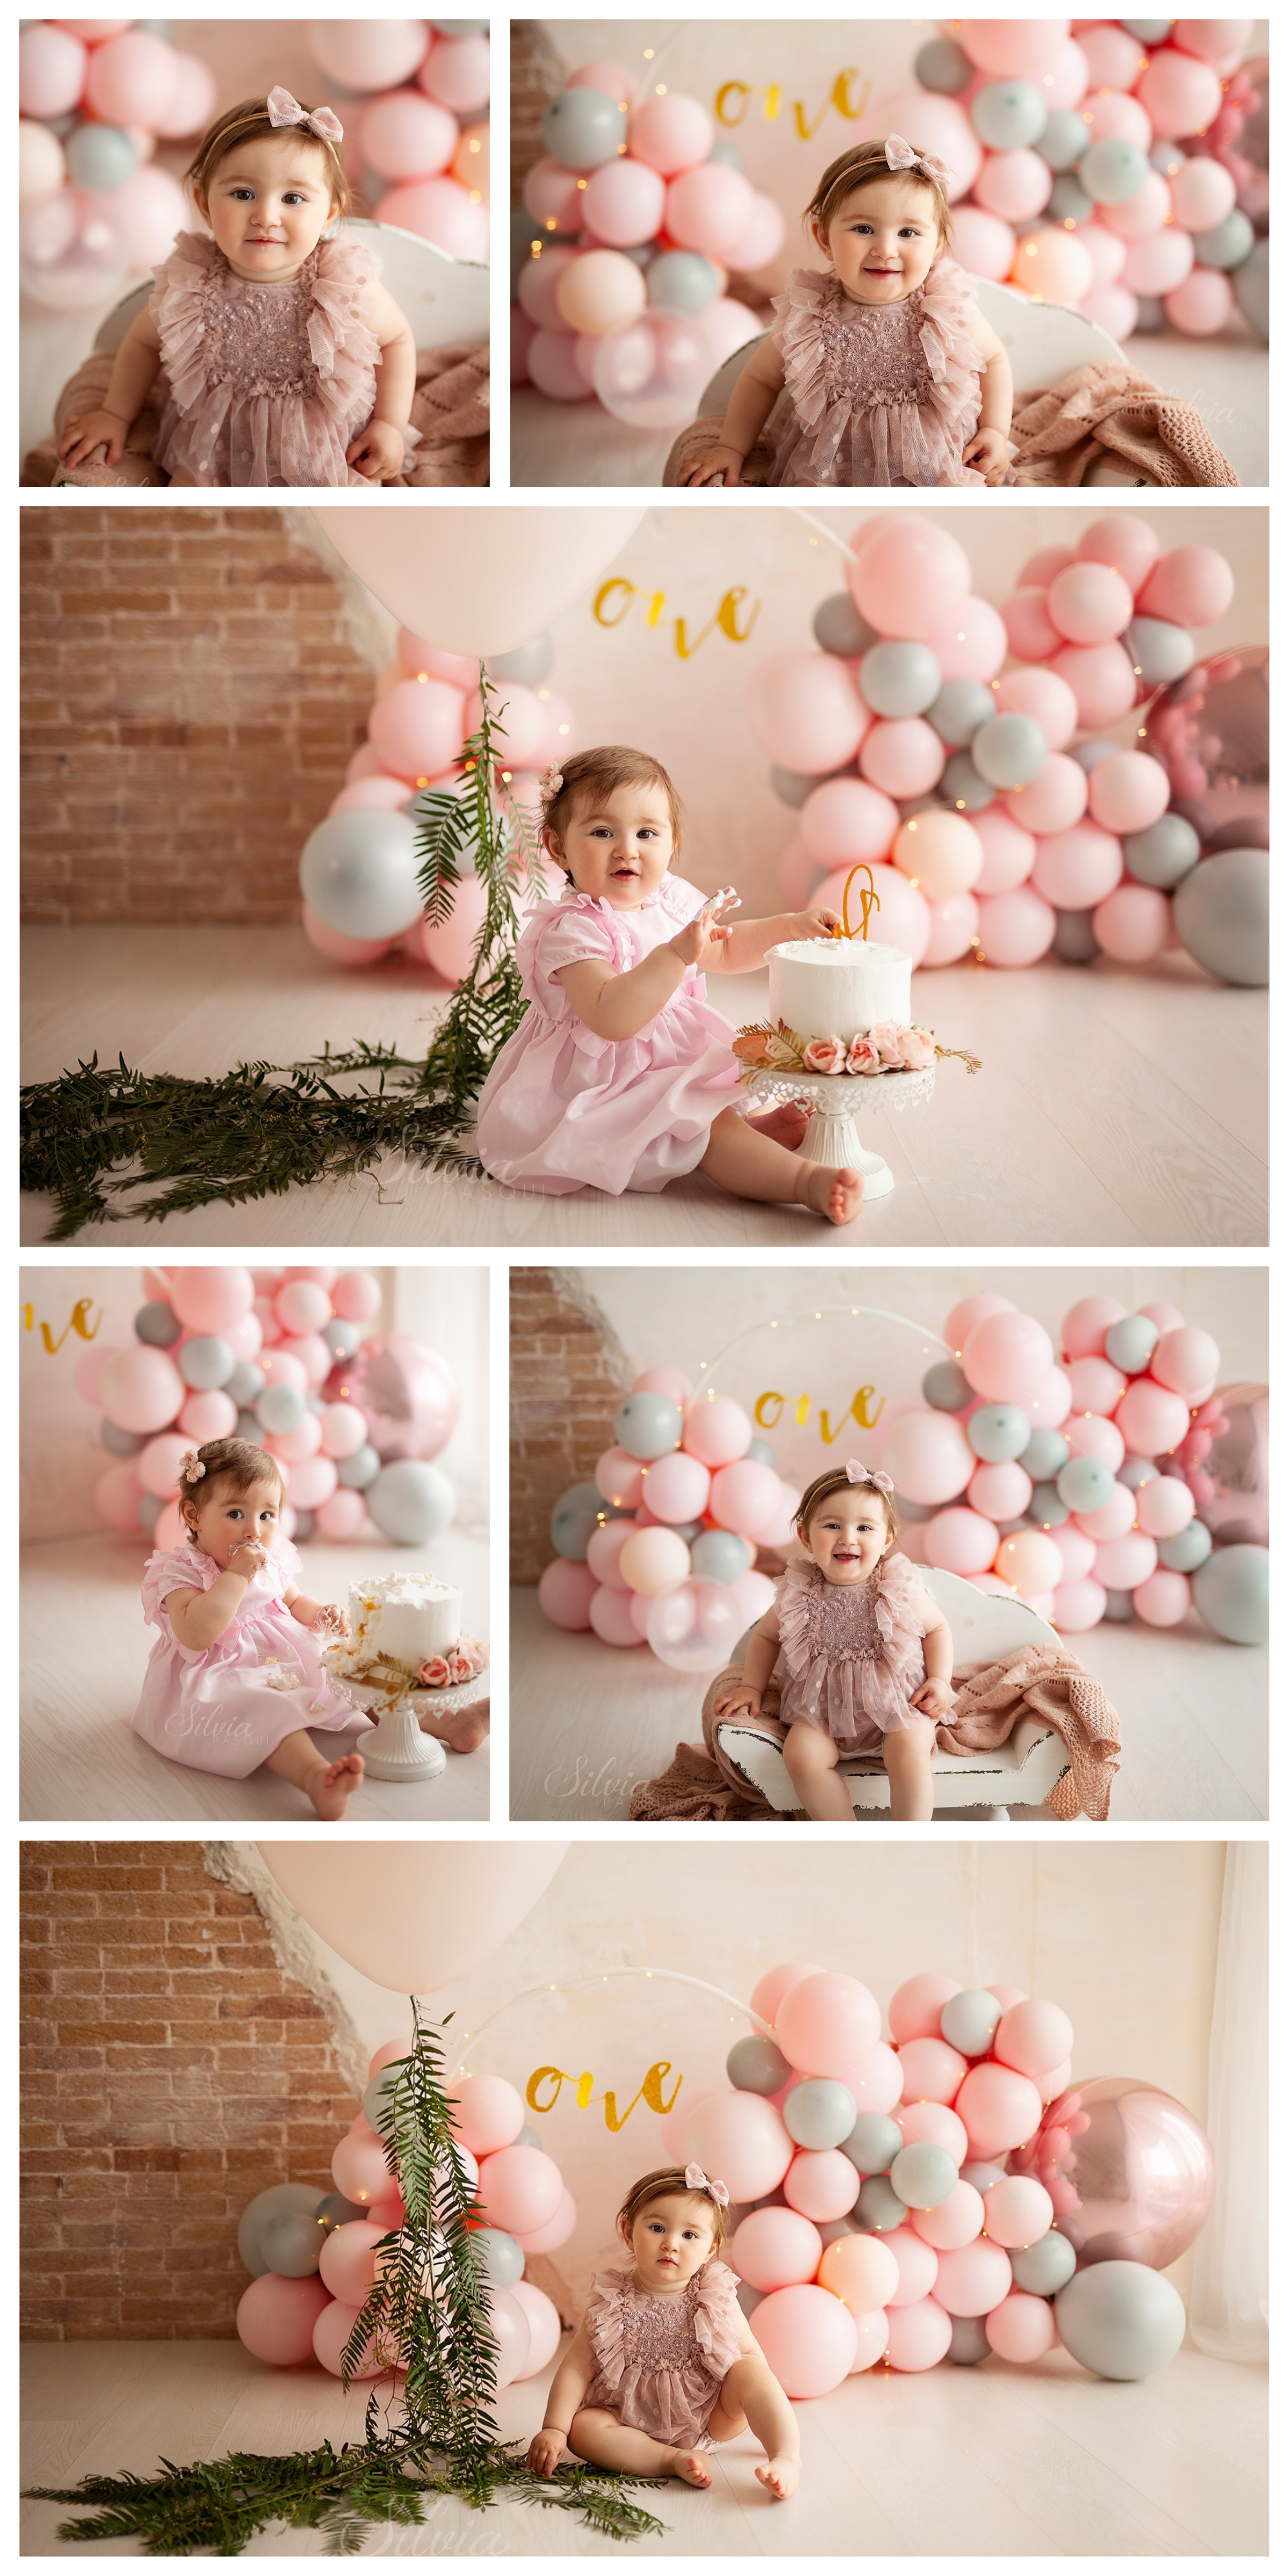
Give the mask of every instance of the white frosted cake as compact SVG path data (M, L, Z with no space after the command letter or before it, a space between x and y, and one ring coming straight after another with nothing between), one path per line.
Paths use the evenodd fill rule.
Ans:
M767 951L770 1019L806 1041L833 1036L848 1041L879 1024L892 1023L901 1029L911 1024L911 958L891 945L859 939L822 937L776 944Z
M462 1595L459 1588L425 1573L399 1572L350 1584L349 1607L353 1635L349 1655L365 1666L378 1659L403 1666L414 1674L435 1657L446 1657L457 1646L461 1630Z

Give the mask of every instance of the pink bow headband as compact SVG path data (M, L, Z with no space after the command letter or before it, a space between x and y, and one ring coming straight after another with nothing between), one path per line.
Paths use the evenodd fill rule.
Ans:
M914 169L928 179L946 188L953 183L956 175L952 169L932 155L915 151L900 135L890 135L886 139L884 148L888 167L894 174Z
M894 1495L894 1480L885 1471L869 1469L856 1459L846 1461L846 1474L849 1484L871 1486L884 1494Z
M326 142L337 145L343 141L344 130L333 110L324 106L309 111L303 108L285 87L278 86L269 92L266 101L266 110L273 130L295 126L301 126Z
M685 2166L684 2180L686 2190L705 2193L722 2209L729 2207L729 2191L722 2180L709 2180L700 2166L694 2162Z

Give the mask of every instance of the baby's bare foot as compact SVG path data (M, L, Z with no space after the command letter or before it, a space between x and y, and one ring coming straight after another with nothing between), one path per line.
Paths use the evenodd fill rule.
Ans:
M360 1784L365 1772L365 1765L361 1756L355 1752L342 1757L311 1777L308 1792L319 1819L335 1822L344 1816L350 1797Z
M803 1141L809 1121L813 1114L812 1103L795 1101L786 1103L762 1116L748 1120L748 1125L793 1152L798 1151Z
M460 1711L446 1715L433 1722L427 1714L420 1719L421 1730L427 1732L459 1754L469 1754L488 1738L490 1727L490 1698L485 1698Z
M704 2451L696 2448L688 2450L677 2450L672 2453L673 2473L696 2488L708 2488L713 2480L709 2455Z
M821 1165L803 1164L799 1201L838 1227L849 1223L859 1212L863 1195L863 1184L860 1175L850 1168L830 1169Z
M776 2500L786 2500L794 2493L798 2484L800 2466L798 2457L781 2455L768 2458L756 2466L755 2476Z

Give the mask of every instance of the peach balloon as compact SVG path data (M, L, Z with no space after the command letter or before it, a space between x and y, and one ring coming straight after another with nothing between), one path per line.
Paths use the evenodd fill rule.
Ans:
M905 1981L893 1994L888 2010L888 2022L894 2041L901 2045L916 2039L939 2037L939 2024L943 2006L962 1990L959 1981L932 1973L923 1973ZM967 1318L968 1310L987 1305L990 1311L1013 1311L1004 1300L981 1297L964 1301L948 1318L946 1338L953 1341L958 1318ZM982 1320L977 1313L970 1320Z
M1035 300L1079 306L1094 282L1091 256L1076 234L1051 226L1023 236L1018 242L1010 275L1013 283Z
M952 2106L967 2070L967 2060L940 2037L926 2035L912 2039L900 2047L899 2053L903 2074L903 2099L909 2103L924 2100Z
M841 2299L857 2317L885 2307L899 2287L900 2267L887 2238L858 2233L842 2236L823 2249L817 2268L819 2284Z
M755 2209L742 2219L728 2246L728 2260L741 2279L764 2293L814 2280L824 2250L818 2230L809 2217L791 2207ZM838 2247L843 2244L869 2245L874 2241L864 2237L838 2239ZM887 2287L897 2282L897 2267L890 2257ZM885 2290L872 2304L883 2304Z
M976 882L983 868L983 848L970 821L953 811L932 808L905 820L898 830L893 847L894 863L932 902L967 891ZM863 762L882 727L874 727L860 757Z
M984 2329L989 2345L999 2358L1015 2364L1029 2364L1039 2359L1059 2341L1052 2304L1047 2299L1012 2288L996 2308L985 2316Z
M982 2317L1001 2303L1013 2287L1009 2257L1003 2248L982 2237L959 2248L946 2250L939 2255L935 2297L951 2317Z
M1050 1538L1039 1529L1026 1529L1012 1534L1001 1540L992 1569L1023 1596L1028 1598L1050 1591L1062 1579L1063 1563Z
M1084 730L1093 731L1111 725L1135 705L1136 682L1132 662L1119 641L1112 641L1103 644L1087 646L1066 645L1053 656L1053 668L1071 687L1078 703L1079 723Z
M1034 2134L1041 2116L1042 2102L1030 2079L1002 2065L989 2062L973 2066L966 2075L953 2105L966 2125L973 2160L988 2159L1017 2147Z
M1038 775L1027 784L1005 792L1006 808L1021 826L1039 835L1067 831L1080 821L1088 805L1088 779L1080 765L1066 753L1051 753Z
M976 2240L982 2233L984 2221L984 2203L979 2190L972 2184L959 2180L946 2200L932 2209L912 2213L911 2223L916 2233L939 2253L956 2250Z
M861 2178L851 2160L838 2149L799 2151L787 2172L782 2187L788 2207L818 2224L834 2221L849 2214L857 2202Z
M637 1528L634 1536L623 1545L618 1560L619 1576L631 1591L652 1597L686 1580L690 1571L690 1556L687 1544L671 1528L656 1526Z

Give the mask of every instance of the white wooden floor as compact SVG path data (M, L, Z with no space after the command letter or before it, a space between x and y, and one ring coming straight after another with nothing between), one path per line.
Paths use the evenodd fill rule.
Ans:
M614 1649L590 1634L569 1635L544 1619L534 1589L516 1586L511 1596L510 1812L515 1822L550 1820L596 1827L626 1819L633 1785L665 1772L679 1741L701 1742L702 1678L672 1672L648 1651ZM1225 1645L1192 1615L1180 1630L1161 1632L1108 1622L1075 1641L1082 1662L1100 1677L1122 1721L1123 1758L1112 1789L1111 1816L1116 1823L1258 1820L1268 1815L1268 1652ZM1052 1823L1045 1806L1012 1808L1015 1821Z
M1266 2377L1258 2368L1211 2361L1187 2345L1167 2368L1146 2382L1119 2385L1090 2378L1060 2350L1027 2370L998 2363L911 2375L868 2373L798 2408L803 2454L802 2488L789 2504L773 2504L753 2479L757 2447L748 2435L716 2451L713 2487L704 2494L671 2481L636 2492L667 2526L661 2537L624 2545L592 2534L571 2515L505 2502L483 2517L445 2498L420 2529L369 2538L362 2555L601 2557L752 2556L1230 2557L1265 2553ZM237 2342L31 2344L23 2348L23 2484L71 2485L85 2474L152 2473L162 2455L178 2465L238 2448L265 2452L361 2436L364 2390L346 2395L320 2368L278 2374L255 2362ZM550 2373L502 2391L496 2406L503 2439L525 2439L539 2424ZM23 2555L74 2554L55 2534L69 2508L30 2501L21 2507ZM319 2534L272 2532L253 2543L247 2555L318 2556ZM99 2541L79 2555L138 2555L135 2542Z
M105 1531L93 1537L30 1543L21 1550L20 1815L24 1821L304 1822L313 1814L303 1795L264 1766L240 1781L169 1761L134 1733L131 1724L155 1630L145 1627L139 1596L145 1554L132 1540ZM350 1803L347 1818L357 1824L489 1820L489 1748L486 1742L467 1757L448 1752L446 1771L420 1785L365 1781ZM462 1587L464 1628L471 1634L489 1635L488 1549L482 1541L450 1531L432 1545L433 1571ZM389 1556L388 1544L376 1540L369 1549L312 1543L303 1551L306 1586L316 1598L345 1600L349 1583ZM313 1736L321 1749L350 1750L367 1730ZM428 1563L429 1550L398 1551L398 1562L410 1571Z
M239 1208L213 1207L147 1227L134 1220L104 1230L104 1242L153 1248L284 1244L543 1247L775 1247L817 1252L821 1246L1259 1246L1266 1244L1266 994L1214 985L1177 952L1145 971L1048 963L1015 975L963 964L915 978L914 1007L947 1042L979 1053L986 1069L973 1078L956 1062L941 1066L932 1103L899 1116L872 1114L863 1139L890 1161L897 1187L845 1229L831 1230L802 1210L773 1210L730 1199L696 1174L658 1195L579 1193L562 1201L406 1171L343 1185L324 1184ZM25 1080L47 1080L91 1054L198 1077L271 1050L280 1062L363 1037L423 1050L443 989L404 965L347 974L325 968L296 929L142 927L27 930L24 973ZM719 997L733 1024L764 1015L765 978L733 978ZM51 1222L48 1202L24 1203L22 1242L40 1244Z

